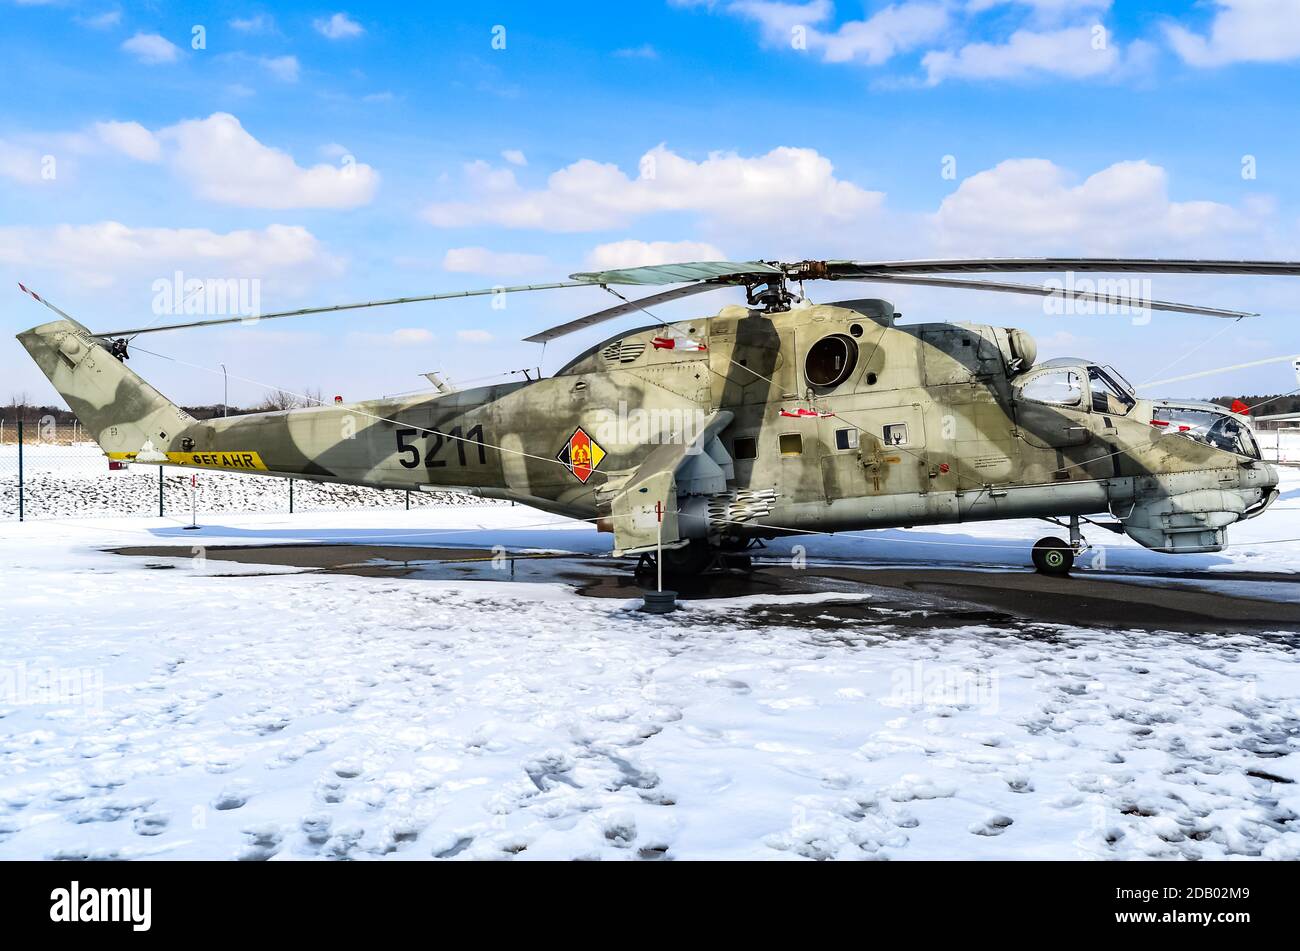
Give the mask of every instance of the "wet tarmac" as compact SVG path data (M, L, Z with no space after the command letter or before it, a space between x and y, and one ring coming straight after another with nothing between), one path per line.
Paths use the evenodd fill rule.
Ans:
M844 594L844 601L748 605L744 612L749 623L799 624L831 629L844 624L883 623L932 627L938 623L1007 626L1033 622L1123 629L1216 632L1263 631L1300 633L1300 575L1259 573L1189 575L1181 571L1164 581L1157 576L1078 571L1069 578L1050 578L1030 571L1001 568L810 564L804 568L756 559L752 571L735 570L672 582L682 600L704 601L762 595ZM341 544L286 544L276 545L208 546L203 551L208 560L243 565L300 568L303 572L417 579L568 584L582 596L619 599L639 598L654 577L636 574L632 561L583 554L510 552L463 548ZM192 547L156 545L109 549L116 554L152 559L147 567L169 569L191 562ZM1251 597L1221 590L1232 582L1243 582Z

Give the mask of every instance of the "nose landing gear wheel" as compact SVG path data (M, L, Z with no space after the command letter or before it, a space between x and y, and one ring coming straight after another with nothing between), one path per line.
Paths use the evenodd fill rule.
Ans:
M1045 537L1034 544L1032 551L1032 559L1036 570L1041 574L1057 577L1068 576L1074 564L1075 553L1072 547L1062 539L1054 537Z

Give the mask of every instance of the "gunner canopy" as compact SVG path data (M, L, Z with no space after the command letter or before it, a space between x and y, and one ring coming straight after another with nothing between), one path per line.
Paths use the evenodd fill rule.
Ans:
M1168 432L1184 436L1218 449L1255 459L1261 459L1260 451L1249 425L1225 410L1218 409L1211 404L1192 406L1165 404L1156 406L1153 412L1152 425Z

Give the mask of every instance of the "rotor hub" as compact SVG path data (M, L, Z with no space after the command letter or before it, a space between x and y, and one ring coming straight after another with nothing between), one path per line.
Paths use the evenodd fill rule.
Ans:
M746 292L748 305L761 309L765 313L782 313L790 310L794 297L788 289L784 277L768 281L746 285Z

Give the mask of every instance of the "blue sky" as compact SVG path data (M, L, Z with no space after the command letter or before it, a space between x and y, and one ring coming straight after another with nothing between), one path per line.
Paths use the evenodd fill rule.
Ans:
M95 329L155 321L155 281L173 278L258 280L262 310L556 279L586 267L683 259L1075 254L1300 258L1300 192L1295 107L1300 56L1300 0L1239 0L1191 4L1048 0L897 0L893 3L763 2L392 4L344 8L293 3L126 4L0 0L0 276L13 292L0 317L9 334L44 320L47 312L16 292L21 279ZM515 296L502 310L481 299L139 338L139 345L185 362L139 356L132 365L180 402L219 401L220 377L194 368L225 363L236 377L357 398L415 390L428 369L464 382L540 362L550 370L608 328L537 348L520 337L613 301L598 289ZM1047 356L1076 352L1113 362L1137 381L1282 354L1297 346L1294 282L1166 277L1152 279L1153 296L1265 312L1227 332L1213 319L1160 315L1140 326L1123 317L1048 316L1035 300L907 288L815 287L816 298L889 295L909 319L969 319L1027 328ZM15 342L0 347L0 403L19 392L44 401L54 395ZM1189 394L1293 390L1292 372L1284 364L1184 387ZM732 300L725 293L661 308L663 318L703 313ZM235 381L232 402L257 402L260 388Z

